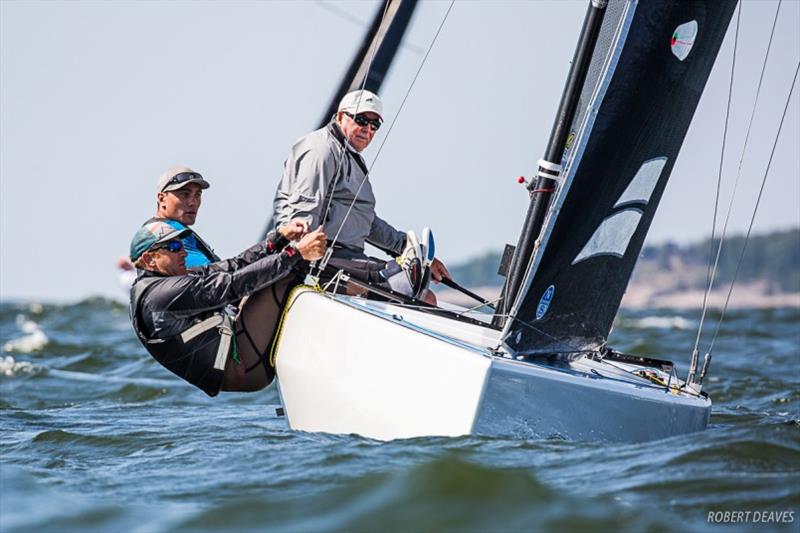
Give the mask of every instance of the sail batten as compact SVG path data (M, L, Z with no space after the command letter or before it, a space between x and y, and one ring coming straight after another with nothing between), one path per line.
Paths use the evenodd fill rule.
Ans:
M562 183L542 230L527 273L503 333L504 342L518 354L599 349L606 340L639 253L735 8L735 0L678 2L656 1L642 2L612 1L608 8L611 16L601 30L600 41L607 45L597 47L581 96L581 104L564 151Z

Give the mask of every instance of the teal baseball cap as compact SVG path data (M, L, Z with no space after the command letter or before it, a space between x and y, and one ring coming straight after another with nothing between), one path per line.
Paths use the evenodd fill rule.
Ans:
M164 221L155 221L144 224L135 234L131 242L130 249L130 258L132 262L137 261L143 254L151 249L155 246L189 234L191 230L181 225L181 227L176 227Z

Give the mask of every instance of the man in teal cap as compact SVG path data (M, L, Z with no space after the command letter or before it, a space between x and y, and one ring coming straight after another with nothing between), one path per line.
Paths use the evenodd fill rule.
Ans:
M256 244L233 258L208 264L188 271L185 263L187 255L183 241L190 232L188 228L177 229L164 220L153 220L141 227L133 237L130 248L130 258L137 269L137 276L131 290L130 313L133 327L141 343L158 362L175 374L212 396L222 391L253 391L265 388L274 378L274 369L267 358L281 311L280 299L274 292L279 284L285 294L299 270L301 261L320 260L326 248L326 235L319 229L306 233L304 225L295 226L281 234L271 232L266 241ZM241 311L237 313L230 308L241 303Z

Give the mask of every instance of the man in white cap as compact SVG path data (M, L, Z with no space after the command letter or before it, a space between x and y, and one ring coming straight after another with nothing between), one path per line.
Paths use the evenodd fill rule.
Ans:
M424 277L418 268L408 268L413 265L419 265L420 256L432 250L432 246L420 247L413 233L399 231L378 216L375 211L376 201L368 175L368 168L361 154L372 141L383 120L383 106L379 96L367 90L357 90L346 94L341 101L336 114L328 125L301 138L294 145L285 163L283 175L274 200L274 212L276 227L280 227L293 219L304 218L310 227L323 226L325 234L330 238L337 236L330 265L344 269L363 281L382 283L399 274L396 262L401 263L405 290L397 283L388 283L393 288L414 297L425 297ZM367 257L363 251L366 241L399 260L387 263ZM443 276L450 277L444 265L432 256L428 258L432 278L438 282Z

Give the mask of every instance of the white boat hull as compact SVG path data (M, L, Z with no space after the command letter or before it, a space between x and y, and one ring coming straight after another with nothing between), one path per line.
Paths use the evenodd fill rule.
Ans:
M572 439L614 441L642 441L702 430L708 424L711 402L706 398L671 393L625 374L617 376L604 372L605 363L588 361L559 368L509 359L488 347L498 345L498 331L383 303L300 290L292 296L275 352L279 389L290 428L304 431L353 434L384 440L424 436L507 435L527 438L558 437Z

